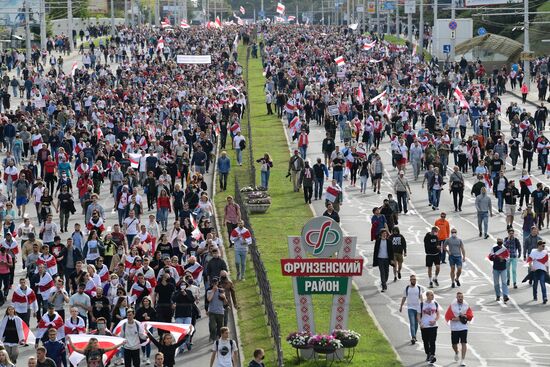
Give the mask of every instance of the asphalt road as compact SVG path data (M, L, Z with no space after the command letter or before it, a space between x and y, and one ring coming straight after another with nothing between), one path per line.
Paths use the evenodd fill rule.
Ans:
M450 340L450 330L443 318L447 306L453 301L458 290L462 291L473 310L475 316L468 335L469 349L466 359L467 366L550 366L550 319L550 306L541 304L540 293L538 302L533 301L531 287L526 284L520 284L518 289L511 289L509 303L496 302L492 277L492 263L486 258L498 237L506 237L506 224L504 214L498 214L496 198L491 195L495 216L489 220L490 237L486 240L478 237L477 220L474 199L468 195L475 178L466 174L465 199L462 212L455 213L451 195L447 186L441 196L440 210L445 212L452 227L458 228L458 235L465 244L467 261L463 264L462 286L452 290L448 264L442 264L438 287L434 289L436 300L442 308L438 331L436 357L438 366L456 366ZM425 288L428 284L427 270L424 265L423 237L430 229L440 213L429 208L426 190L421 187L421 178L415 183L410 166L406 173L412 192L408 214L399 216L399 228L407 240L408 254L405 260L402 279L394 283L391 267L387 293L380 293L379 270L371 266L374 243L370 241L370 220L373 207L380 206L389 193L393 193L393 181L397 174L391 163L391 149L387 138L379 148L386 169L380 195L373 192L369 182L366 194L360 194L358 186L352 188L348 180L344 182L344 202L339 212L343 230L349 235L357 236L358 251L366 262L363 276L354 278L355 284L405 366L419 366L426 365L424 353L419 332L417 336L420 342L413 346L410 342L406 309L400 314L399 307L410 274L417 274L418 284ZM313 164L317 157L321 157L321 141L325 137L324 128L312 123L309 137L308 158ZM522 169L513 171L508 159L506 176L518 182ZM324 209L324 200L313 201L312 207L317 215L322 215ZM502 96L503 112L512 101L522 102L509 94ZM527 265L520 260L518 264L518 274L519 282L525 275ZM536 182L549 182L538 170L532 169ZM502 127L506 136L510 137L510 127L506 118L502 116ZM519 212L513 225L517 234L522 234ZM546 228L539 234L547 239L550 231ZM521 106L534 113L534 107L527 104ZM295 142L290 144L292 150L296 148ZM342 145L337 134L337 145Z

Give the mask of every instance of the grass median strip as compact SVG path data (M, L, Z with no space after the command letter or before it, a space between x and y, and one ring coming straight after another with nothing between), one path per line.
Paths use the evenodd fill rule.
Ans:
M289 366L296 365L296 351L285 342L286 335L297 329L295 306L290 278L281 275L280 258L288 258L287 235L300 235L303 224L312 216L310 208L304 204L302 193L294 193L289 179L285 178L288 166L289 152L282 125L275 115L267 116L263 91L264 87L263 67L260 59L249 59L249 91L254 157L261 157L266 152L270 154L274 163L269 183L269 192L272 198L272 205L266 214L250 215L257 243L267 270L281 327L285 360L285 365ZM266 350L266 361L275 361L275 355L263 315L263 310L254 286L254 277L252 265L248 264L246 282L237 282L237 296L240 302L239 323L244 349L245 360L249 360L254 349L260 347ZM400 366L388 342L378 330L364 306L363 302L355 289L352 293L349 322L349 327L362 335L352 366ZM328 333L332 296L313 296L316 331L320 333ZM249 171L245 165L233 168L230 177L246 178ZM214 199L219 213L223 213L225 195L221 193ZM243 66L246 50L242 46L238 52ZM303 366L316 366L318 362L310 361L299 364ZM233 179L228 187L229 195L234 191ZM233 164L235 160L234 153L228 149ZM246 133L246 120L241 130ZM233 262L233 254L230 250L230 261ZM243 162L247 162L248 157L243 155ZM258 169L256 182L260 182ZM242 186L248 182L240 182Z

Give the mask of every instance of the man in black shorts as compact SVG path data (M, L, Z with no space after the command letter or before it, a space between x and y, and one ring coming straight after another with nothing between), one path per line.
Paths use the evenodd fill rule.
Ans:
M459 360L459 355L458 344L461 344L460 366L466 366L465 362L464 362L467 350L467 344L468 324L473 318L473 312L468 303L464 301L463 293L457 291L456 299L448 308L445 314L445 320L450 323L451 333L451 341L453 350L455 353L454 360L458 362Z
M441 246L438 238L438 234L439 228L434 226L430 232L426 233L424 239L424 243L426 258L426 266L428 269L428 274L430 282L428 287L433 288L433 285L439 286L437 278L439 274L440 270L440 255L439 257ZM435 277L432 278L432 268L435 264Z

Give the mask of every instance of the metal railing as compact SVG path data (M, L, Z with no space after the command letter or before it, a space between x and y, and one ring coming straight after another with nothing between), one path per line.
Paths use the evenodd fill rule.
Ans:
M278 367L284 367L280 325L278 321L278 315L273 304L272 292L266 269L262 259L261 254L257 246L253 229L246 209L244 209L244 198L240 191L240 186L236 177L235 179L235 200L241 208L241 218L244 222L246 227L250 232L252 236L252 242L249 246L249 251L256 275L255 282L259 291L261 302L264 308L267 324L270 328L270 335L273 340L274 347L276 354Z

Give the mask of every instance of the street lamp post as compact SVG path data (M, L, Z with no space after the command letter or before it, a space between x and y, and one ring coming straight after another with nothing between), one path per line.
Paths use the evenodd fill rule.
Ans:
M31 42L30 23L29 14L30 8L27 3L27 1L24 1L23 6L24 6L25 16L25 25L26 47L26 62L30 62L31 58Z
M45 49L46 47L47 40L46 39L46 17L45 4L45 0L40 0L40 29L41 45L41 49Z
M68 32L69 46L69 50L72 51L73 49L73 19L72 4L72 0L67 0L67 14Z
M527 54L530 50L529 29L529 0L524 0L524 48L525 56L527 56ZM523 63L524 75L524 82L529 88L530 84L530 60L526 57L524 57Z

